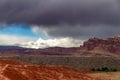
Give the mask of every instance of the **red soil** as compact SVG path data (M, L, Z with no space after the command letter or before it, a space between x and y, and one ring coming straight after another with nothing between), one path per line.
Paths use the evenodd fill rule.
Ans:
M19 62L11 60L0 60L0 80L101 80L99 79L98 79L88 76L87 73L92 73L89 71L85 70L81 70L73 69L68 67L58 66L46 66L34 65L26 64Z

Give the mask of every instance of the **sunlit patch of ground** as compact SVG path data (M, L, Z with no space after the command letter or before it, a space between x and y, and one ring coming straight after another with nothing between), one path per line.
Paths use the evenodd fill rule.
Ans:
M95 73L91 73L87 75L93 77L94 77L107 80L120 80L120 72L99 72Z

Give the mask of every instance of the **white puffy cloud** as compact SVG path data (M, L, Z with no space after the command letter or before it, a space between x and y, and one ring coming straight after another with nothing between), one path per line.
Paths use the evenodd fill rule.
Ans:
M70 38L69 37L63 38L47 39L45 39L39 38L36 42L35 39L32 37L20 36L10 35L0 35L0 45L8 45L15 46L19 46L27 48L33 48L37 49L40 48L55 47L79 47L82 43L84 41L81 40Z
M45 40L41 38L39 38L36 42L32 41L31 41L26 44L22 45L23 47L32 48L37 48L35 49L41 48L54 47L79 47L82 43L84 41L79 40L66 37L67 38L63 38L49 39Z
M41 29L37 26L34 25L34 27L31 27L31 29L34 33L38 35L40 33Z
M35 39L31 37L22 36L8 35L0 34L0 45L22 45L29 42L29 41L33 41Z
M46 37L50 37L47 32L46 29L45 31L43 27L45 26L41 25L39 26L35 25L31 25L31 29L34 34L39 35L40 35L42 31L43 33Z

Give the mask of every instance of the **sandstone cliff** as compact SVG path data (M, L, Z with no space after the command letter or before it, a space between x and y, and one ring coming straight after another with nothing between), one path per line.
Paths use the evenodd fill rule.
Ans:
M118 36L114 36L116 37L112 37L105 39L95 38L91 38L87 41L84 42L83 46L80 47L80 51L87 52L92 55L100 55L111 56L120 55L120 37Z

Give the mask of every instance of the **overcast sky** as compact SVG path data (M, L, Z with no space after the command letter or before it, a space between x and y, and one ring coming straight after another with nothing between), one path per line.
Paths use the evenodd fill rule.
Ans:
M35 46L39 39L40 40L44 40L45 45L52 46L50 43L49 45L47 40L53 40L58 39L55 41L60 42L60 38L64 43L64 39L68 40L69 43L71 42L75 43L74 46L76 45L76 39L81 45L82 41L89 39L87 38L96 37L104 38L112 36L120 35L120 1L118 0L0 0L0 36L3 37L4 35L4 38L0 39L0 43L1 45L10 44L23 44L29 46L26 42ZM8 35L10 37L14 37L17 39L14 40L10 42L12 43L8 42L9 40ZM43 41L39 41L40 44ZM58 46L64 46L59 44ZM44 44L40 45L36 45L41 46ZM17 40L17 41L15 40L19 39L19 41ZM71 46L70 44L68 45Z

